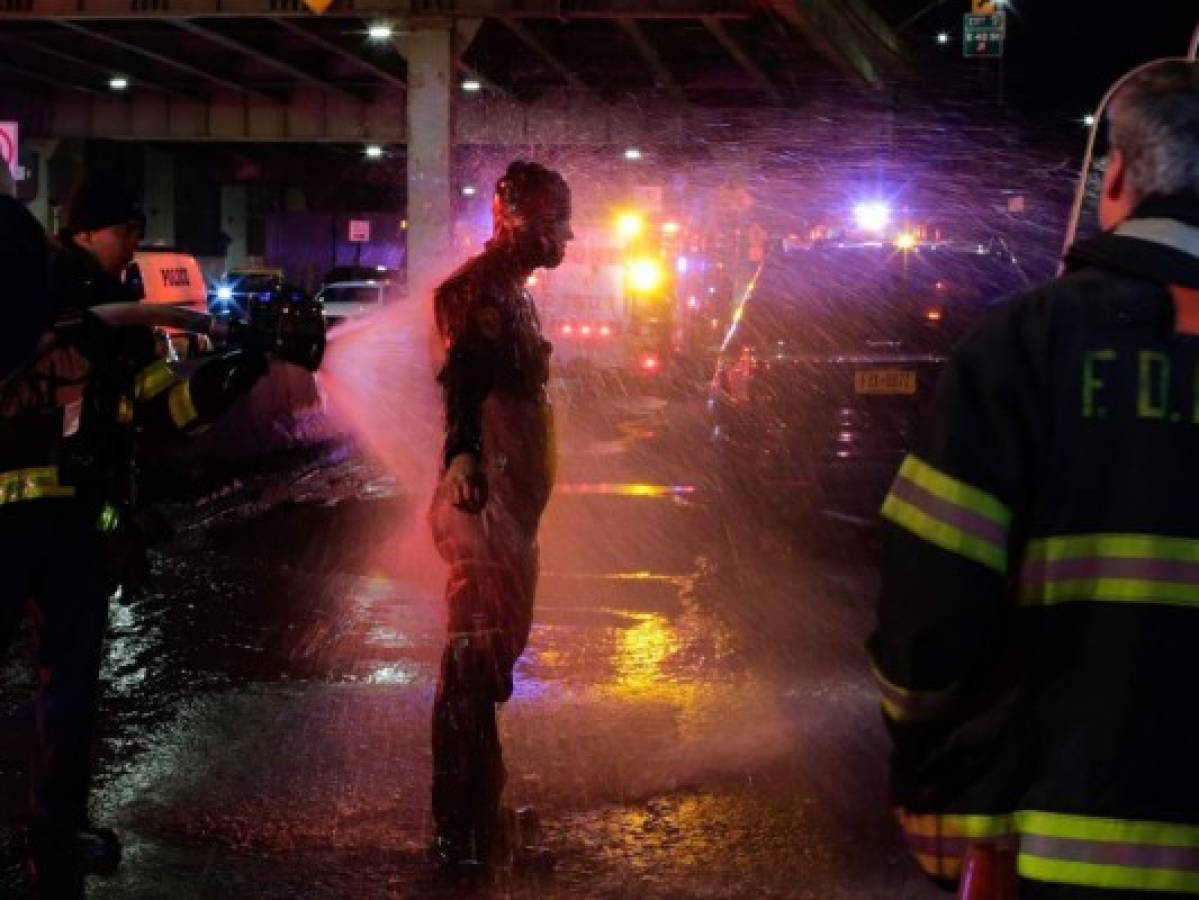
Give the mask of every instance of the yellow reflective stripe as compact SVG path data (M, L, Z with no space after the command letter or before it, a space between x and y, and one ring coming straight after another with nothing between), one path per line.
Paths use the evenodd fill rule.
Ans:
M1056 560L1087 557L1131 558L1144 558L1199 562L1199 540L1154 535L1115 533L1089 534L1051 537L1029 541L1025 557L1030 560Z
M1199 848L1199 825L1076 815L1033 810L1016 813L1018 827L1021 832L1051 837L1113 842Z
M176 374L164 360L158 360L140 371L135 379L134 396L139 401L145 401L151 399L161 393L179 380Z
M900 809L895 811L904 831L910 835L926 837L957 838L999 838L1011 835L1014 829L1015 817L1011 814L910 813Z
M919 537L944 549L958 554L1002 573L1007 572L1007 553L1006 548L966 533L961 529L935 518L891 493L887 498L882 509L882 515Z
M169 411L173 422L180 429L185 429L199 418L190 393L190 385L188 381L182 381L173 387L168 398Z
M1024 562L1020 580L1020 600L1027 605L1076 601L1144 602L1183 606L1199 606L1199 540L1149 534L1102 533L1046 537L1031 541Z
M60 485L57 467L49 467L34 467L8 471L0 473L0 505L36 499L49 498L70 497L75 495L75 487Z
M870 662L871 672L882 693L881 703L885 714L894 721L899 722L929 721L938 717L956 696L958 686L954 685L945 688L932 690L916 690L904 688L887 679L872 658Z
M1029 880L1100 888L1199 894L1199 869L1193 851L1199 850L1199 825L1067 814L1028 809L1009 814L908 813L899 808L895 811L912 848L913 855L926 873L943 877L956 877L970 844L999 841L1016 849L1019 875Z
M120 523L120 513L112 504L105 504L101 510L97 525L98 530L104 533L109 533L115 530Z
M920 460L917 456L909 454L902 463L898 474L932 494L948 502L971 511L1005 528L1010 525L1012 518L1011 510L994 496L965 482L956 479Z
M1089 887L1145 891L1149 890L1185 894L1199 894L1199 872L1170 869L1160 869L1051 859L1020 853L1017 859L1017 870L1021 877L1038 881Z
M1072 579L1049 582L1026 587L1021 590L1021 602L1026 605L1045 605L1073 601L1107 601L1135 603L1139 602L1181 606L1199 606L1199 585L1132 579L1110 578Z
M1023 810L1012 813L989 814L913 813L897 808L896 814L906 832L924 836L987 838L999 837L1013 832L1068 839L1162 846L1199 848L1199 825L1068 814L1038 810Z
M914 851L913 856L920 867L926 874L940 879L955 880L961 877L963 863L961 857L949 856L940 856Z

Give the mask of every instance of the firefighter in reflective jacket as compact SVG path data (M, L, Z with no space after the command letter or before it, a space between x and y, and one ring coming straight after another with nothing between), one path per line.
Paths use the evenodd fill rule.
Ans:
M5 258L5 281L26 285L26 296L12 299L35 309L48 306L54 325L50 333L28 344L23 360L7 352L6 371L0 373L0 614L9 631L28 600L35 633L37 677L36 733L31 795L31 869L41 897L82 897L84 873L112 871L119 862L120 846L113 832L91 825L87 808L102 639L106 626L113 547L133 538L133 443L140 434L189 432L214 419L266 369L260 354L237 351L209 361L184 380L156 356L154 336L148 328L107 328L91 313L98 305L131 299L119 277L135 250L145 220L131 196L106 184L84 183L71 197L61 242L33 242L27 258ZM5 208L3 221L21 223L22 234L40 231L24 209Z
M1149 897L1165 893L1199 895L1199 712L1190 678L1199 632L1199 66L1164 62L1132 78L1113 98L1109 119L1112 147L1099 202L1102 233L1071 248L1066 275L1027 295L1001 304L957 350L943 375L924 435L904 462L882 510L888 532L878 624L869 646L893 743L893 800L910 848L926 873L952 883L971 845L1003 850L1016 865L1020 898Z
M515 161L496 185L494 235L483 253L469 261L435 291L435 320L447 357L438 377L444 392L446 432L442 475L430 513L435 542L451 569L447 587L448 631L433 714L433 812L436 829L433 851L436 861L449 866L492 863L505 852L500 803L505 777L496 723L496 704L508 700L513 690L513 669L528 639L538 570L537 527L552 488L554 461L551 414L546 394L550 345L542 336L534 304L524 286L532 270L559 265L570 238L570 192L562 177L538 164Z

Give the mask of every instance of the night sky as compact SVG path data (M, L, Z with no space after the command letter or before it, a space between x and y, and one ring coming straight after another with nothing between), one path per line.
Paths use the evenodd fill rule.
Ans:
M1036 118L1078 117L1095 106L1109 85L1126 70L1149 59L1165 55L1184 56L1193 30L1199 22L1199 3L1194 0L1145 0L1139 3L1115 3L1110 0L1013 0L1008 17L1008 33L1003 64L1005 98L1009 105ZM961 58L962 15L970 9L967 0L946 0L910 25L903 33L920 60L944 77L969 78L977 63ZM878 7L896 26L929 5L928 0L882 0ZM937 46L934 36L943 29L953 35L949 46Z

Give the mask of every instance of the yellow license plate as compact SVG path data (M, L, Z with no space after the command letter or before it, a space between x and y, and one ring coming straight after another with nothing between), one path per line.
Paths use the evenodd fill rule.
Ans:
M917 372L909 370L876 370L856 371L854 379L855 394L870 394L915 395L917 387Z

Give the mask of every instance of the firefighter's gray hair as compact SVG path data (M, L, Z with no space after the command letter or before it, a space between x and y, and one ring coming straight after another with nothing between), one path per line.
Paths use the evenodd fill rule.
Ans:
M1199 62L1169 61L1155 65L1136 75L1117 91L1109 107L1110 138L1112 145L1123 152L1127 163L1127 176L1134 194L1139 198L1154 196L1179 196L1199 200Z

